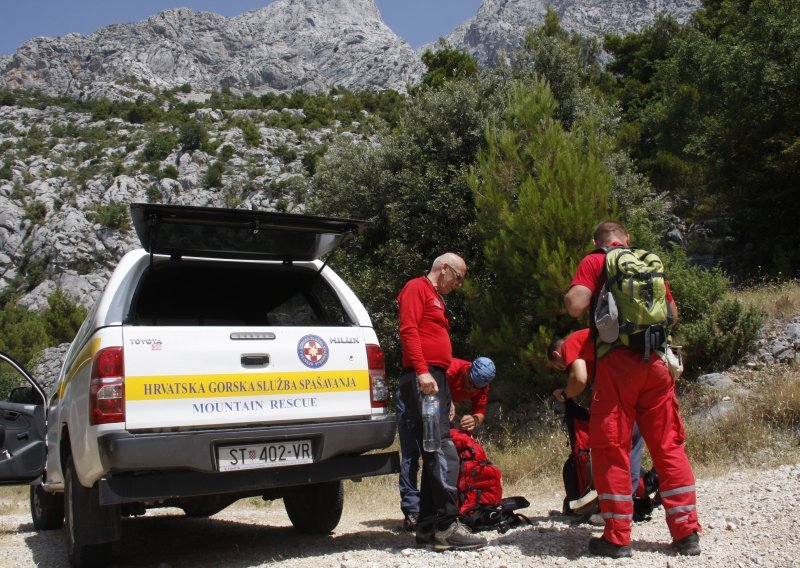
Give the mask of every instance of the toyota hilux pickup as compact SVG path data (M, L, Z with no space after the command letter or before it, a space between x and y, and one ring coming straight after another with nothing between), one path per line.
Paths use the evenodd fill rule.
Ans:
M210 516L243 497L281 498L294 528L306 533L327 533L338 524L343 508L343 481L398 472L398 453L384 450L394 442L396 423L388 409L389 391L381 348L367 311L346 283L321 259L367 226L360 221L254 211L132 203L131 218L143 248L125 254L72 342L50 396L10 357L2 358L23 375L30 385L12 390L10 400L0 403L0 483L30 482L31 513L36 529L66 528L69 559L74 566L104 565L112 559L112 543L121 537L121 517L144 514L148 508L178 507L191 516Z

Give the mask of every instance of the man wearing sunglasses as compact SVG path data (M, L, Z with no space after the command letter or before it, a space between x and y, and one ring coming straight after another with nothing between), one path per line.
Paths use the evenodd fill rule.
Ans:
M458 456L449 434L449 418L447 410L451 407L451 394L445 374L452 361L452 348L449 334L450 324L443 296L461 287L467 270L465 261L454 253L446 253L436 258L427 274L411 280L405 285L398 296L399 318L399 333L402 349L402 372L400 376L398 404L404 408L398 419L411 435L423 462L420 491L419 517L416 532L417 544L430 545L437 551L478 549L487 544L486 539L473 533L458 521L458 497L456 483ZM421 399L426 395L436 395L439 401L442 438L440 450L425 452L422 447Z

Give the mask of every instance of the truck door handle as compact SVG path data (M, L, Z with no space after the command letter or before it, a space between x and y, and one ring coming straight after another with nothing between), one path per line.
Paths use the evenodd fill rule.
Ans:
M21 413L14 411L5 411L3 414L3 418L10 421L16 421L21 415Z
M241 354L241 365L244 367L266 367L269 363L269 356L266 354Z

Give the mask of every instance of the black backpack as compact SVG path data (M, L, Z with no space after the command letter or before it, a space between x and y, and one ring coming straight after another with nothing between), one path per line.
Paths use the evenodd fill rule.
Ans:
M461 522L475 532L494 530L501 534L507 532L510 528L514 528L524 524L531 525L531 521L525 516L514 511L530 506L528 500L520 496L503 498L499 505L492 506L486 505L479 505L472 508L468 515L461 515Z

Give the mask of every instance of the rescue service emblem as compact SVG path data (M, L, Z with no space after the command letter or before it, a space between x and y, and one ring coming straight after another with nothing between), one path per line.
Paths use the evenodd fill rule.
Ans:
M308 367L313 368L317 368L321 367L327 362L329 355L329 347L321 337L314 335L306 335L299 340L297 350L298 356L301 362Z

